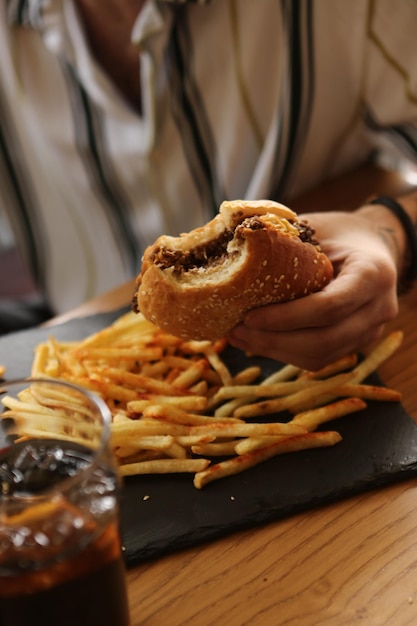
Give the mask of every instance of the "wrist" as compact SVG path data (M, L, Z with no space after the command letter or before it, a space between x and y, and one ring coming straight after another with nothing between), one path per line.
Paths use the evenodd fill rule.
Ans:
M404 202L387 196L379 196L372 199L367 206L362 208L358 212L372 220L376 230L390 248L396 263L398 275L398 292L403 293L408 291L417 280L417 233L415 225L415 213L413 203L417 205L415 196L404 197Z

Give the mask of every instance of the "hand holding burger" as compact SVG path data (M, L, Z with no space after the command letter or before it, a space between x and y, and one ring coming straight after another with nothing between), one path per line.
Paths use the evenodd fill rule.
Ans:
M292 301L321 290L333 277L333 267L328 258L321 250L307 221L298 219L296 213L281 204L267 200L251 201L236 200L222 203L218 215L204 226L176 237L161 236L145 252L134 298L134 308L142 312L145 317L166 331L181 338L215 340L228 334L231 329L241 322L248 311L268 304Z
M324 290L313 294L306 299L268 306L248 312L243 321L227 336L230 343L246 352L263 356L311 370L316 370L351 352L360 352L380 338L384 331L386 323L394 318L398 311L397 281L404 271L405 239L401 223L384 207L366 206L354 212L336 212L310 213L306 216L313 225L322 246L331 260L334 268L334 278Z

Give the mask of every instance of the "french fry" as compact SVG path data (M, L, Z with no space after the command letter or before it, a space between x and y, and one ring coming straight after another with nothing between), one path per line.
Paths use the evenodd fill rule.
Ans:
M174 396L151 394L146 394L139 400L132 400L127 403L127 410L129 415L133 415L142 413L146 407L162 404L167 405L172 405L185 411L194 412L203 411L207 406L207 398L201 395L179 396Z
M234 414L237 408L248 403L247 399L243 398L236 398L228 402L221 405L216 408L213 415L217 418L227 417ZM209 401L209 408L214 408L212 407L218 405L218 401Z
M138 450L155 450L164 452L172 446L175 442L175 438L171 435L156 435L152 436L146 436L129 439L127 444L119 447L116 452L117 456L121 458L130 456Z
M206 407L208 406L209 390L209 386L206 380L200 380L189 388L189 391L193 394L204 397L206 401Z
M25 415L18 420L15 419L6 430L8 435L17 434L19 438L16 442L23 439L36 438L50 438L52 432L54 438L62 440L74 442L94 449L99 443L99 433L88 430L84 430L81 428L61 428L62 425L56 420L44 419L39 422L35 422L32 415L29 419L25 420Z
M276 422L266 423L234 423L229 420L224 422L214 421L215 422L189 427L193 430L188 434L210 434L212 433L221 438L228 437L268 436L279 435L299 435L305 433L305 428L297 424Z
M299 379L307 379L311 380L327 378L343 371L349 370L356 366L358 359L357 354L349 354L326 366L319 370L314 371L306 371L300 374Z
M192 445L191 450L194 454L213 457L214 456L229 456L235 454L235 440L225 441L210 443Z
M289 364L288 363L265 379L264 384L271 384L288 381L298 376L302 371L299 367Z
M31 373L32 377L39 377L45 375L46 371L47 364L49 359L49 353L47 344L39 344L35 349L34 356L34 360L32 364Z
M194 486L199 489L208 483L224 477L236 474L255 466L264 461L280 454L298 451L310 448L329 446L335 445L341 440L341 436L335 431L326 432L308 433L304 435L289 438L277 441L253 452L235 457L217 464L211 465L205 469L197 472L194 477Z
M351 398L346 398L328 405L300 413L294 416L291 423L296 423L303 426L308 431L313 431L320 425L327 422L364 409L368 405L360 398L353 397Z
M153 420L129 420L129 422L121 422L112 425L111 432L111 440L114 446L122 445L129 439L143 436L158 435L201 435L201 433L194 433L190 432L190 427L165 421Z
M305 432L304 428L298 424L290 423L273 422L269 423L247 423L234 418L225 418L222 422L210 416L206 416L189 414L177 408L170 406L161 405L148 407L144 412L143 417L149 421L155 421L160 420L180 425L189 424L189 430L188 434L216 434L217 437L236 437L256 435L299 434Z
M231 384L232 380L232 376L229 370L225 364L220 358L216 350L214 349L208 349L206 354L208 361L216 372L217 372L221 380L223 385Z
M288 438L288 435L282 435L280 436L246 437L247 438L240 439L235 442L235 453L239 455L246 454L252 452L257 449L262 448L266 446L283 440Z
M236 418L230 417L226 418L221 422L217 419L211 416L190 413L189 411L183 409L179 406L174 406L161 403L157 405L153 404L146 407L143 413L143 417L153 419L166 420L174 423L186 425L212 425L215 423L244 423L243 421Z
M386 402L397 402L401 401L401 393L393 389L385 387L366 384L352 383L348 383L336 389L337 394L341 396L361 398L367 400L374 400Z
M141 363L141 374L149 378L160 379L165 376L170 369L170 365L165 357L163 360L152 363Z
M337 387L351 381L353 377L353 373L349 372L345 374L340 374L325 380L317 381L313 387L309 386L294 393L289 395L280 397L270 400L266 400L253 404L237 408L234 414L237 418L243 418L259 416L288 410L297 411L307 404L320 401L323 397L323 403L326 395Z
M112 368L106 367L101 369L99 375L95 374L92 378L95 380L100 380L104 378L111 381L115 381L119 385L127 386L136 391L135 392L133 399L139 395L138 390L146 391L150 393L161 394L169 396L182 395L186 395L186 391L174 385L138 374L122 370L118 368Z
M176 441L181 445L186 448L191 448L195 445L202 445L213 442L215 440L215 436L211 434L207 435L180 435L176 436Z
M95 373L88 378L84 385L97 392L103 397L119 402L126 403L138 399L140 396L140 392L130 388L125 387L123 384L116 384L103 379L99 375Z
M204 353L208 350L213 349L213 344L208 340L187 340L182 343L182 349L185 354L197 354Z
M207 362L203 359L199 359L198 361L191 363L193 364L183 371L174 379L173 384L179 389L186 389L202 379L204 370L207 369Z
M132 463L121 465L119 469L121 476L127 476L149 474L180 473L193 473L202 472L211 463L205 459L159 459L157 460L144 461L136 463Z
M115 363L135 361L140 358L143 361L154 361L162 358L163 354L163 350L161 346L133 346L135 345L124 348L104 347L83 348L75 351L75 356L82 361L86 360L89 361L102 360L108 363L117 362Z
M131 449L129 454L129 450L124 447L122 448L117 448L115 452L116 459L119 464L119 466L143 462L153 460L158 460L165 457L161 456L161 451L157 450L153 450L139 449L135 450Z
M352 382L358 383L363 381L396 351L403 341L403 332L399 330L392 332L379 343L374 348L365 359L354 368L354 376Z
M262 372L261 368L258 366L250 366L240 371L234 376L232 380L232 384L236 385L240 385L251 384L261 376Z
M255 385L251 384L245 385L227 385L221 387L215 395L213 400L221 401L226 399L241 398L248 398L271 397L276 398L282 396L287 396L307 388L318 385L316 381L307 379L300 378L293 381L280 382L272 384L263 384Z

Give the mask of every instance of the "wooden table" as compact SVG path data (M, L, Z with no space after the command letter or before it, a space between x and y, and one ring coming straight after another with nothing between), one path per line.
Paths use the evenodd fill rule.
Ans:
M128 579L132 626L288 626L336 626L358 624L373 626L401 626L417 624L417 482L411 480L243 532L134 567L128 571ZM297 210L355 207L372 193L398 193L408 186L396 175L369 166L294 201L291 205ZM417 421L417 288L402 299L399 315L389 328L402 328L406 334L403 346L379 371L385 382L401 391L405 408ZM54 320L59 323L73 317L114 309L130 302L133 286L129 284Z

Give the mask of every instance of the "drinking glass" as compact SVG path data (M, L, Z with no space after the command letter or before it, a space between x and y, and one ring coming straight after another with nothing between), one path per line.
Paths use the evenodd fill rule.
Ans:
M0 626L36 626L40 625L79 626L129 626L125 571L119 531L118 483L116 466L109 446L111 417L108 407L100 397L72 384L48 379L0 382Z

